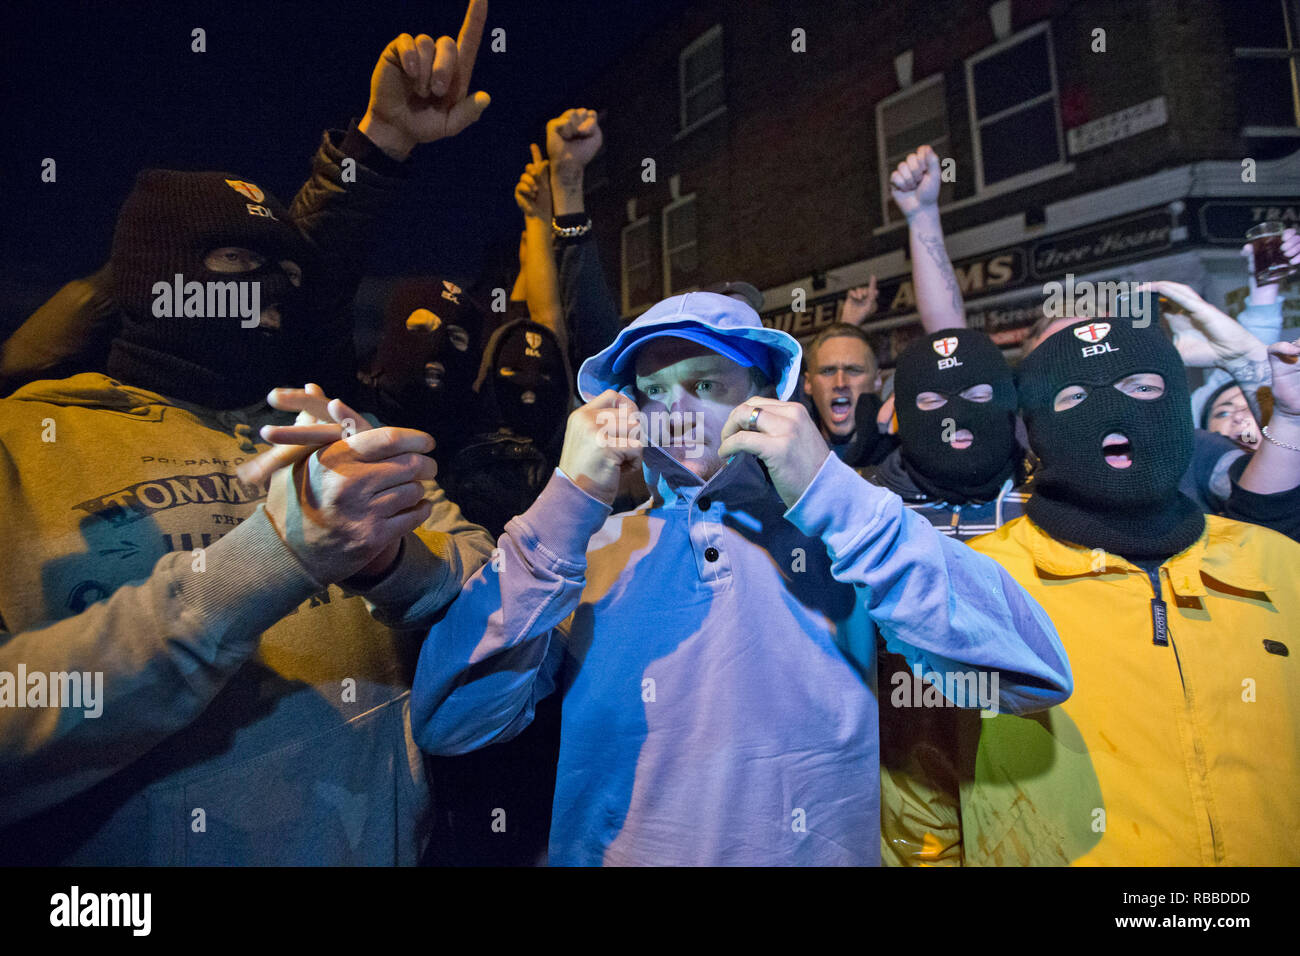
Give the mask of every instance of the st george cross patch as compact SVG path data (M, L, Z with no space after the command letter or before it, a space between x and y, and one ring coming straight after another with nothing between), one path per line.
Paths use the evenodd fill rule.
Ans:
M1105 338L1111 328L1110 323L1102 322L1092 322L1085 326L1075 327L1072 331L1077 338L1085 342L1092 343L1098 342Z
M264 200L265 196L262 190L254 184L244 181L227 179L225 181L231 188L250 199L255 203L260 203Z

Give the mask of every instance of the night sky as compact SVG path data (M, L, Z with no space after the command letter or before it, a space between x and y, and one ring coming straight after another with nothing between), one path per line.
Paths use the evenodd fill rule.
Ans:
M211 2L6 4L3 57L5 141L0 166L6 187L0 284L0 328L11 327L64 281L94 271L107 258L115 214L140 167L229 170L270 188L287 204L308 174L309 161L326 127L342 127L365 111L370 73L386 43L401 32L457 35L466 6L461 0L341 2ZM369 265L372 275L427 273L474 276L488 244L519 233L521 218L511 196L533 140L543 142L545 120L570 106L602 108L608 104L574 102L573 96L651 28L683 7L680 1L645 3L599 0L493 0L471 87L488 91L493 101L481 120L456 138L417 148L407 202L386 231ZM490 34L496 26L506 29L506 53L490 52ZM47 156L57 161L57 182L41 183L41 162ZM191 29L205 28L207 52L191 52Z

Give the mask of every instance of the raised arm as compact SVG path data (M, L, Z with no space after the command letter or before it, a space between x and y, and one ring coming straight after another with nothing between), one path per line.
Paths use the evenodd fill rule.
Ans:
M1227 372L1238 384L1257 423L1267 419L1261 408L1259 393L1270 385L1270 364L1266 345L1241 324L1206 301L1189 286L1171 281L1158 281L1150 284L1152 288L1181 307L1186 313L1168 312L1166 318L1173 333L1173 341L1185 364L1191 367L1217 367Z
M289 217L313 255L304 263L306 310L320 322L319 348L312 360L313 376L324 382L332 394L348 395L354 383L356 360L353 346L350 305L361 280L377 232L393 212L409 173L407 158L417 145L456 135L476 120L491 100L485 92L469 93L471 76L487 14L487 0L471 0L458 38L403 34L386 45L372 72L368 106L357 126L345 132L327 131L313 160L311 175L290 204Z
M944 243L938 201L941 184L939 158L928 145L923 145L899 164L891 176L891 195L908 222L910 251L916 300L923 329L927 332L966 326L963 296Z
M569 338L568 358L575 371L584 360L609 345L617 335L620 325L619 311L610 292L600 260L590 218L585 209L584 182L585 169L604 143L595 110L578 108L569 110L547 123L547 148L550 165L555 224L561 232L556 241L559 254L560 298Z
M560 304L559 281L555 260L551 225L552 211L550 178L547 160L543 160L538 145L531 144L532 160L527 166L513 194L525 218L525 233L522 274L530 318L550 330L564 347L567 333Z

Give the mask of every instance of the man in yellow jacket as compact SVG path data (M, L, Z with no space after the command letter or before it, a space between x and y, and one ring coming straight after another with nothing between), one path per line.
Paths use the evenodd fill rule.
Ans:
M1192 447L1184 369L1175 348L1157 330L1114 319L1077 322L1048 339L1023 362L1018 373L1021 406L1032 446L1043 461L1026 514L970 545L1000 562L1052 616L1075 671L1075 693L1066 703L1032 716L965 720L957 741L962 857L968 865L1242 865L1300 864L1300 658L1300 545L1270 530L1202 513L1176 489ZM1291 488L1300 474L1300 346L1284 342L1272 348L1276 407L1265 449L1242 478L1268 493Z

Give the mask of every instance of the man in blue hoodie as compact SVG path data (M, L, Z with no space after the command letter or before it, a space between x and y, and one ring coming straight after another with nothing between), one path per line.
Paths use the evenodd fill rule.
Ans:
M561 743L549 860L558 865L878 864L880 859L875 631L960 703L1022 714L1065 700L1072 686L1069 666L1049 618L996 563L946 539L895 495L864 481L832 454L802 405L788 401L800 364L800 346L787 334L765 328L749 306L715 293L691 293L662 301L623 330L611 346L584 362L577 381L587 405L570 414L560 465L534 506L508 523L493 561L475 574L424 643L412 692L416 742L434 754L458 754L511 738L529 724L537 702L555 690L563 695ZM641 466L653 497L635 511L610 515L622 470Z

